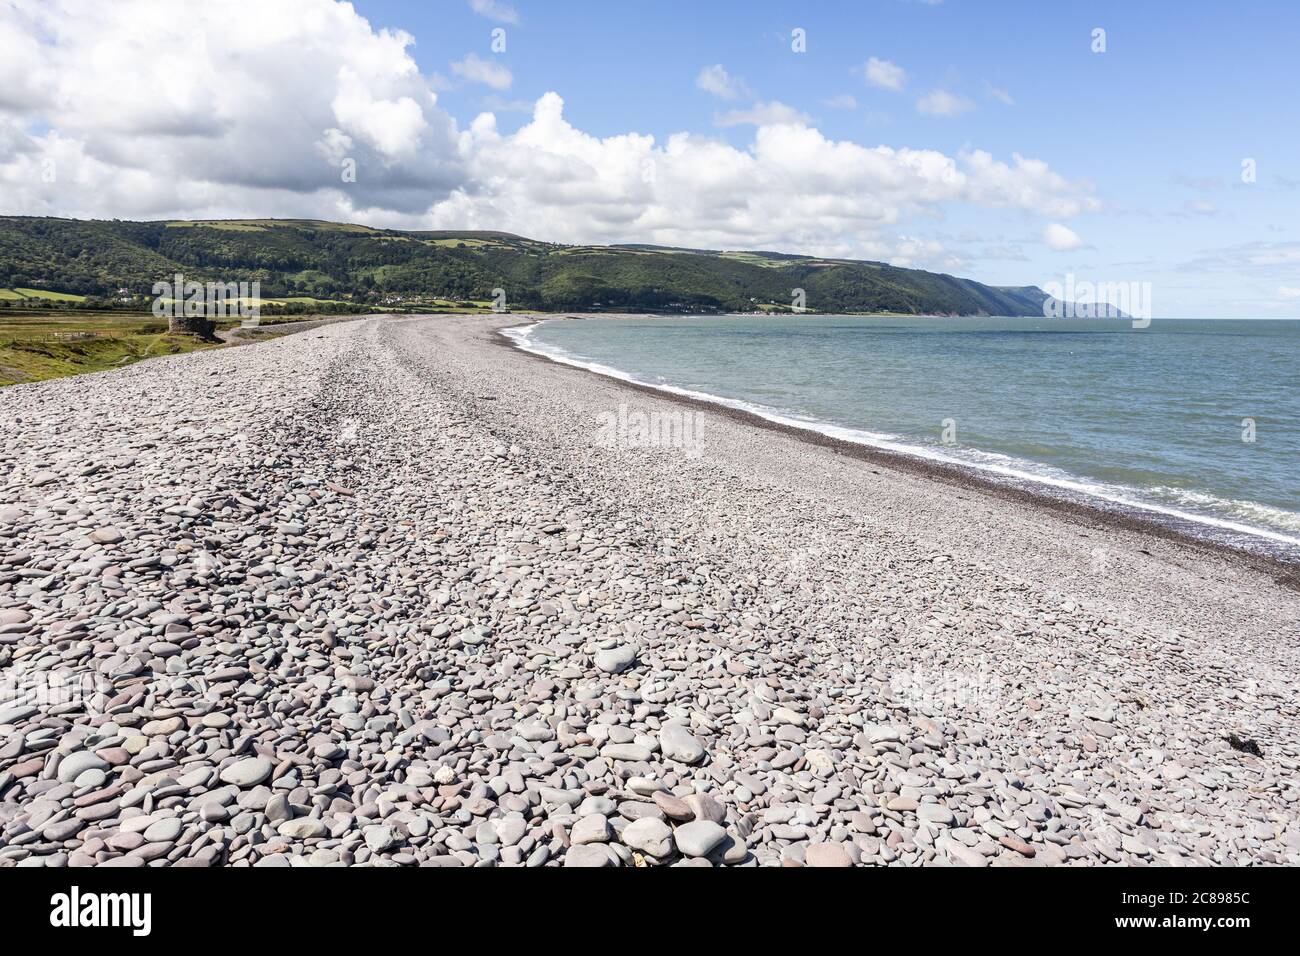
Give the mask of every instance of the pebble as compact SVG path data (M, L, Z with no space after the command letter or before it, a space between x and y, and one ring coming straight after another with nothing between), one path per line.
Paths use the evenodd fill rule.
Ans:
M610 867L616 865L616 859L604 845L598 844L588 844L586 845L576 845L569 848L564 857L564 867Z
M705 857L720 845L727 835L722 826L710 820L697 820L680 825L673 834L677 847L683 855L690 857Z
M917 818L925 822L946 826L952 825L955 818L951 810L942 805L925 803L919 805L916 809Z
M1300 865L1300 831L1292 783L1300 758L1294 628L1300 597L1254 570L1162 540L1143 555L1138 531L1117 532L1114 556L1124 579L1146 582L1122 601L1106 598L1119 578L1088 572L1093 551L1111 532L1046 515L1030 539L1024 504L962 487L952 522L931 519L949 488L710 414L699 456L676 449L596 447L590 420L619 406L681 408L614 383L517 356L486 340L503 319L339 323L251 346L164 357L108 372L4 389L0 457L12 480L0 486L0 659L11 692L0 698L0 866L395 866ZM1262 757L1233 748L1228 737L1258 741Z
M274 764L268 759L257 757L252 757L241 760L223 769L219 776L222 782L242 788L249 788L259 785L268 779L274 771Z
M660 732L659 739L660 749L664 756L688 764L698 764L705 756L705 747L685 726L673 723L664 725Z
M658 791L652 793L652 800L665 816L674 821L685 822L694 819L694 812L690 806L680 798L668 792Z
M169 843L175 841L179 836L183 827L180 818L173 817L162 819L150 824L143 834L145 841L150 842L164 842Z
M603 843L609 840L611 832L607 818L600 814L593 814L583 817L574 823L570 833L570 839L573 844Z
M309 817L303 817L281 822L277 829L277 833L281 836L296 840L303 840L323 837L327 835L328 830L324 822L318 819ZM368 832L366 840L368 846L375 848L371 841Z
M673 852L674 846L673 830L662 820L650 817L645 817L628 824L620 835L620 841L631 848L656 858L668 857Z
M109 764L93 752L85 751L79 751L65 756L58 763L57 779L64 783L72 781L85 772L91 770L108 771Z
M811 867L852 867L854 862L841 843L821 842L809 844L805 852L805 865Z
M627 670L636 662L637 654L634 647L624 645L609 649L598 651L595 656L596 666L600 671L611 674L617 674Z
M365 828L363 835L366 846L376 853L385 851L396 845L397 841L396 831L390 826L382 825L374 825Z

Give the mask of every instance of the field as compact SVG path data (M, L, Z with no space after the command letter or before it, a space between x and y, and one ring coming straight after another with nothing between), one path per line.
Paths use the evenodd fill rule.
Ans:
M247 220L230 220L170 221L165 224L169 228L188 228L201 227L229 231L252 232L262 232L276 228L302 228L316 230L370 234L378 231L370 227L354 224L336 223L317 220L273 219L251 219Z
M82 295L30 288L16 288L14 289L0 289L0 299L14 301L32 299L69 302L79 302L84 301L86 297Z
M116 368L149 358L219 347L220 343L202 341L192 336L169 334L167 320L136 313L34 312L0 314L0 387ZM311 315L262 316L259 327L266 333L278 325L312 319ZM472 312L452 301L425 302L419 304L420 312ZM236 317L216 321L218 331L238 328L242 320ZM265 302L324 302L296 296L287 300L261 300ZM490 311L489 301L474 302L478 310Z
M0 312L0 386L55 378L78 373L107 370L154 356L192 351L213 346L189 336L167 334L167 322L148 316L93 316L53 313L48 316L7 316Z
M350 305L342 300L297 295L282 297L256 297L232 298L225 301L232 308L245 304L256 307L271 305L301 304L312 305ZM161 296L158 301L166 305L176 304L177 300L171 297Z
M160 278L180 273L199 281L257 281L269 307L286 310L351 310L354 306L325 304L330 300L404 311L431 301L484 301L498 288L507 289L512 308L551 311L680 311L713 313L750 310L755 304L789 302L794 288L805 289L808 306L819 312L891 312L944 315L1041 315L1045 292L1030 287L1001 288L935 273L894 267L878 262L815 258L772 251L717 251L645 246L563 246L494 231L381 231L353 224L284 219L125 222L0 216L0 288L40 287L112 300L123 287L140 296ZM300 296L321 301L291 301Z

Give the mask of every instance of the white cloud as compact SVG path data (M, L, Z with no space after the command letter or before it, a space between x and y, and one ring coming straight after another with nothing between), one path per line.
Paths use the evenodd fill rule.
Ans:
M454 74L468 81L484 84L496 90L506 90L512 85L513 77L510 70L502 64L482 58L474 53L470 53L461 60L451 64L451 69Z
M59 0L0 2L0 213L138 219L269 216L326 218L402 228L502 229L558 242L642 241L702 247L783 249L942 265L952 257L909 226L955 204L1014 209L1059 222L1096 205L1086 184L1067 180L1042 162L1015 154L1007 161L975 149L953 156L934 151L830 139L794 108L773 101L729 114L721 122L755 127L740 145L684 131L662 140L635 131L599 138L569 124L559 95L549 92L530 105L530 119L512 135L499 131L494 113L482 113L466 126L447 114L410 54L411 36L373 28L349 5L320 0L278 0L241 6L238 42L230 40L230 11L224 4L186 0L168 2L172 17L158 17L156 0L119 0L112 5ZM357 182L341 182L340 163L356 159ZM174 23L183 12L188 42L176 44ZM53 160L58 179L44 182L45 160ZM498 99L501 109L523 105Z
M825 106L835 109L856 109L858 105L857 99L851 94L840 94L823 101Z
M520 20L518 13L511 4L498 0L469 0L469 4L473 11L483 16L496 21L511 24L518 24Z
M808 125L812 120L806 115L790 106L776 101L756 103L751 109L730 111L718 119L718 124L722 126L733 126L744 125L767 126L785 124Z
M1006 90L995 86L986 80L984 84L987 95L1007 106L1015 106L1015 101L1011 94Z
M905 236L900 236L888 253L881 257L891 265L901 268L911 268L926 267L934 269L956 269L961 267L963 260L947 252L941 241Z
M731 76L721 64L713 64L702 69L696 78L696 86L701 89L720 99L731 100L750 95L748 88L741 78Z
M323 192L316 203L319 215L336 214L341 160L354 158L360 171L343 207L421 208L465 178L456 149L455 128L408 53L412 38L402 31L375 30L348 5L309 0L281 0L240 6L238 34L231 31L232 9L228 3L167 3L164 17L156 0L120 0L112 4L87 4L69 0L0 4L0 124L0 192L7 212L144 217L185 210L201 216L220 209L273 210L293 197ZM54 183L32 175L31 161L47 154L57 162ZM186 42L176 43L178 20L184 20Z
M906 81L906 74L903 68L889 61L871 56L863 68L864 75L868 83L878 87L894 91L901 91Z
M1226 270L1236 272L1248 272L1260 277L1275 277L1281 280L1290 280L1300 268L1300 242L1277 242L1256 241L1234 246L1210 250L1179 267L1186 271Z
M1083 243L1079 236L1071 229L1059 223L1051 223L1043 230L1043 240L1049 248L1058 251L1068 251L1082 247Z
M951 117L967 111L973 108L973 103L957 95L942 89L936 89L923 95L917 100L916 107L920 112L937 116Z
M1083 211L1096 211L1101 205L1083 185L1071 183L1040 160L1028 159L1017 153L1012 153L1012 164L999 163L987 152L976 149L963 157L972 174L975 185L970 199L981 204L1014 206L1055 218L1069 218Z
M521 113L531 115L534 105L534 101L524 98L518 98L508 99L497 94L492 94L483 98L479 105L484 110L496 113Z
M1300 299L1300 287L1293 287L1283 286L1278 288L1278 294L1281 298L1288 299Z
M780 123L759 126L746 149L688 133L675 134L661 145L649 136L632 133L600 139L575 128L564 118L562 98L551 92L538 100L532 120L512 136L502 136L490 114L479 117L462 139L462 154L476 182L433 207L431 228L498 228L560 242L640 241L714 248L774 248L876 258L915 257L934 251L917 246L900 247L890 233L914 215L947 203L968 203L1065 216L1091 204L1081 190L1038 162L1015 156L1009 165L978 151L953 158L936 151L871 147L831 139L808 125Z

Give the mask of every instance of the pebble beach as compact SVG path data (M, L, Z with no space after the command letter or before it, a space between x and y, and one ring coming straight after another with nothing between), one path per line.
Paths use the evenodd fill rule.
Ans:
M156 359L115 371L0 389L0 867L163 866L1224 866L1300 864L1299 599L1295 569L874 457L529 355L499 334L526 316L438 316L338 322L251 344Z

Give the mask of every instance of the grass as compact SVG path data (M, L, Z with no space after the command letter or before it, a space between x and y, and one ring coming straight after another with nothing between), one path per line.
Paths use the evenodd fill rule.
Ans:
M0 310L0 387L116 368L152 357L185 353L216 347L220 343L203 341L193 336L168 334L166 321L147 315L122 313L93 315L71 312L29 313L8 315ZM262 316L260 327L264 333L278 325L311 320L311 315ZM239 318L217 320L217 329L230 329L242 325Z
M422 239L426 244L434 246L454 248L463 246L467 248L482 248L486 247L509 248L507 244L499 241L476 238L467 238L461 239L451 238Z
M221 230L244 232L262 232L272 228L281 227L306 228L321 230L360 233L372 233L378 231L372 228L355 224L336 223L314 220L290 219L249 219L239 220L168 221L167 228L182 228L203 227Z
M479 311L491 311L492 302L488 300L456 300L436 299L428 304L422 304L417 307L420 311L425 311L432 313Z
M785 261L766 257L758 253L739 251L725 251L718 254L723 258L768 268L780 268L791 264L789 260Z
M86 316L55 313L49 316L0 316L0 386L51 379L79 373L107 370L156 356L194 351L214 345L190 336L167 334L167 322L143 316Z
M0 387L110 369L157 356L190 352L215 347L218 343L203 341L191 336L168 334L166 320L140 313L88 313L30 310L8 314L0 309ZM419 304L419 312L489 312L491 303L485 300L463 300L469 307L452 300L440 299ZM281 324L312 320L312 315L262 316L260 327L264 330ZM329 302L334 300L293 297L262 302ZM217 320L219 330L240 326L239 318Z
M249 297L229 301L234 305L246 303L251 306L260 307L266 305L282 305L292 303L316 305L327 304L347 305L350 304L341 300L320 298L300 295L274 298L260 297Z
M48 290L28 288L17 288L13 289L0 289L0 299L12 300L35 299L70 302L81 302L87 298L82 295L56 292Z
M342 300L319 298L308 296L295 296L271 298L250 296L241 298L232 298L225 301L232 310L242 304L246 304L252 307L260 307L270 305L301 304L314 305L352 305ZM167 306L177 304L178 300L170 297L160 297L159 301Z

